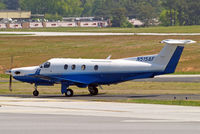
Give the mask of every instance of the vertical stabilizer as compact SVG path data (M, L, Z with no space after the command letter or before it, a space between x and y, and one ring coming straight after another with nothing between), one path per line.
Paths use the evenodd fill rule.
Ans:
M167 39L169 40L164 40L160 43L164 43L166 44L164 48L161 51L155 58L153 62L153 64L157 64L163 66L164 74L173 73L174 73L178 63L183 51L185 45L188 44L195 43L195 41L189 40L181 40Z

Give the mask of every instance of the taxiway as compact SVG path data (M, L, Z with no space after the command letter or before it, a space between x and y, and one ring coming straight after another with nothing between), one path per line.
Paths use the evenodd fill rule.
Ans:
M174 106L163 105L143 104L135 104L103 102L86 101L65 99L56 99L34 98L3 97L0 97L0 129L2 133L6 134L15 133L15 134L28 133L32 134L37 133L41 134L46 133L66 133L88 134L92 133L101 134L105 133L128 134L132 133L137 134L155 133L164 134L185 134L190 133L195 134L199 134L200 130L199 126L200 124L200 107Z

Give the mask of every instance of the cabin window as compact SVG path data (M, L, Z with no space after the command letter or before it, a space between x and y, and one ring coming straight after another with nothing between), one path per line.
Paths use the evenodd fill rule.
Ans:
M44 68L49 68L50 66L50 62L46 62L44 65Z
M76 65L72 65L71 67L73 71L74 70L76 69Z
M87 69L86 68L86 65L82 65L81 68L83 70Z
M99 69L98 65L95 65L94 68L95 72L96 71Z
M68 69L68 65L66 63L64 66L65 71L66 70Z

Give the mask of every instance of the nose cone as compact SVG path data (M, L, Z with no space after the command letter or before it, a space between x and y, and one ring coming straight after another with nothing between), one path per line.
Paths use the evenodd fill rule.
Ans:
M11 75L12 70L8 70L4 72L6 73L5 74Z
M16 68L9 70L6 71L6 75L7 74L14 76L24 76L28 75L33 74L36 72L37 68L40 68L37 66L33 66L35 67L30 67Z

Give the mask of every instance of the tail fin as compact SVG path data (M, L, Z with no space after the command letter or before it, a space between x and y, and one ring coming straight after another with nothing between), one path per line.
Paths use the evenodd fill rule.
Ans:
M189 40L179 40L167 39L169 40L164 40L160 43L164 43L166 44L164 48L161 51L155 58L153 62L153 64L157 64L163 66L164 71L163 73L165 74L174 73L180 58L183 51L185 45L188 44L195 43L195 41Z

